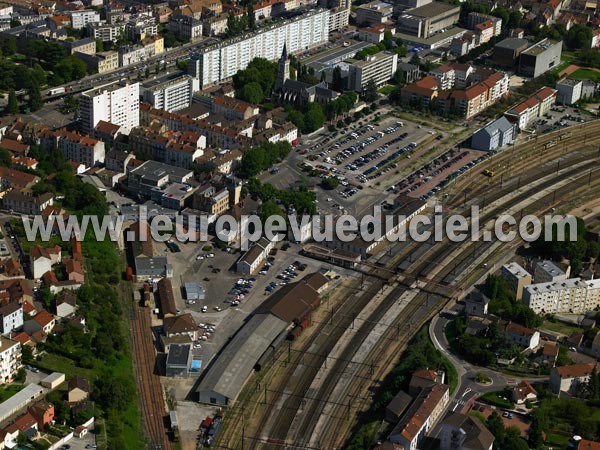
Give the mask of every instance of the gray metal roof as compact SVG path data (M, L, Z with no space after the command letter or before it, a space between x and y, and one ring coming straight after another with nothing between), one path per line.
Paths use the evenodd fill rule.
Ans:
M490 135L494 135L498 131L505 132L513 128L515 126L505 118L507 117L503 116L492 122L482 129L481 131L484 131Z
M270 314L259 314L252 317L237 333L211 366L198 387L197 392L205 391L218 393L230 399L235 399L238 395L246 381L251 374L256 363L276 337L287 328L288 324L282 320Z
M191 300L203 300L205 297L205 292L204 288L201 283L193 282L188 282L184 284L185 289L186 299Z
M166 362L167 366L183 366L187 368L191 350L191 344L170 344Z
M0 421L4 420L16 412L34 401L44 393L44 388L37 384L30 384L2 403L0 405Z

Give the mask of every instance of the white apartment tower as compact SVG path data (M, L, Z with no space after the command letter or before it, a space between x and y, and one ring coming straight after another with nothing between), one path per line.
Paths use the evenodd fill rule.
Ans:
M139 126L139 83L121 85L117 84L94 89L83 93L80 102L80 115L82 127L87 132L91 131L102 120L122 127L128 131L135 127Z
M230 78L238 71L246 68L250 61L257 57L261 57L273 61L277 60L281 55L284 44L286 45L287 53L291 54L303 52L327 42L329 33L329 10L317 9L285 21L268 26L256 32L239 37L230 39L201 50L193 59L199 62L194 63L200 70L200 89L225 81Z
M21 366L21 348L20 343L4 337L0 337L0 384L8 383L12 382L13 377Z

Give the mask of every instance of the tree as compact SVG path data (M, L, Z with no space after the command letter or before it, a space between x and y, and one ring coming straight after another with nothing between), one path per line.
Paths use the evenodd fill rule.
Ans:
M104 42L100 39L95 39L96 43L96 51L97 53L106 51L105 50L104 47Z
M254 30L256 27L256 18L255 14L253 1L249 1L247 7L248 27L250 30Z
M340 67L336 66L333 70L332 75L332 89L337 91L341 91L342 89L342 72Z
M509 20L510 14L508 10L504 8L499 6L500 7L496 7L492 12L493 17L494 16L502 19L502 24L503 28L507 28Z
M10 114L17 114L19 111L19 107L18 102L14 88L11 88L9 91L8 97L7 112Z
M542 430L538 418L534 415L531 426L529 431L528 438L529 447L532 449L537 449L541 447L543 443L543 439Z
M322 108L319 104L315 103L311 103L309 106L304 118L305 131L309 133L317 130L323 126L325 120L325 116L323 112Z
M410 63L414 65L420 65L420 57L418 53L419 52L413 52L413 55L411 56Z
M28 89L29 103L29 107L32 112L39 110L43 105L41 94L40 86L33 81Z
M5 167L11 167L12 165L12 159L10 154L6 149L2 148L0 148L0 166Z
M240 98L248 102L256 104L260 103L263 99L264 95L261 85L257 82L252 82L245 85L242 89L240 96Z
M369 80L366 85L363 91L362 96L364 100L368 102L372 102L375 101L378 97L377 87L374 81L375 80Z
M299 130L303 130L305 128L304 115L299 111L295 109L292 109L287 115L286 119L291 122L298 127Z
M522 13L519 11L512 11L509 16L508 24L508 28L511 29L517 28L519 27L523 17Z
M591 28L585 25L581 24L574 24L569 30L566 34L565 39L567 46L572 49L588 49L591 45L591 41L593 37L593 33Z
M273 200L269 200L262 203L258 208L257 212L260 218L262 223L265 224L267 219L272 216L277 216L284 217L283 212L279 205Z
M333 177L329 177L324 179L321 183L321 187L326 190L332 190L336 189L339 185L339 183L337 179Z

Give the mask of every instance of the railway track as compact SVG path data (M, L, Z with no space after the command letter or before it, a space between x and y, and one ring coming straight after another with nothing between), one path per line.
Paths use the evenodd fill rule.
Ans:
M344 414L336 404L329 403L330 410L326 416L321 415L318 417L328 417L326 424L322 429L312 432L309 426L302 431L311 436L320 435L317 443L314 438L306 443L310 447L314 445L320 448L334 448L343 444L344 439L340 439L340 429L348 424L348 414ZM346 398L355 400L352 410L361 411L369 399L360 394L365 391L366 383L370 383L386 374L388 370L367 374L364 367L359 367L351 379L355 381L353 389L349 386L346 392ZM413 307L413 312L418 306L427 308L428 312L416 327L418 329L443 308L445 302L430 302L428 296L423 294L418 294ZM527 207L527 214L541 213L556 204L553 193L548 193L534 203ZM582 174L570 183L558 189L560 196L577 195L577 190L588 183L588 174ZM455 256L452 250L447 250L447 256L453 255L457 260L457 264L468 269L473 263L470 250L460 251ZM390 352L384 345L375 345L369 357L384 362L386 353L395 353L395 351ZM441 280L448 280L455 281L461 272L455 274L451 267L446 266L435 276ZM477 254L484 254L495 242L484 242L478 241ZM394 346L396 351L403 348L412 336L405 335ZM472 271L483 275L484 270L479 266ZM382 339L390 344L394 339L384 335ZM594 182L593 188L598 189L600 185L600 180ZM309 421L312 425L319 421L312 416ZM387 334L393 333L393 327L389 327ZM392 360L389 365L390 370L396 362ZM462 284L466 286L469 280L463 280ZM373 378L370 380L364 375L369 375ZM352 403L348 402L348 412ZM520 241L515 244L520 245Z
M284 375L268 392L264 400L267 406L261 413L260 428L254 436L246 434L243 440L250 448L265 447L295 447L312 448L306 437L311 436L326 404L330 409L351 408L341 402L324 400L331 393L341 377L362 381L357 385L355 399L364 389L363 383L371 382L373 374L383 373L387 368L385 364L376 367L366 364L355 365L358 369L349 375L347 369L358 343L365 337L385 314L397 298L409 290L407 286L395 286L392 291L357 329L349 344L334 361L328 376L317 393L307 391L319 368L327 363L327 356L356 316L369 302L374 292L386 284L385 279L395 272L404 273L418 279L431 274L432 261L442 261L456 253L456 265L442 267L433 278L441 283L450 283L456 272L456 267L466 264L471 257L492 244L484 243L479 247L457 249L452 243L443 242L431 247L425 255L411 256L423 243L399 245L400 249L383 268L371 268L369 289L361 295L355 295L331 312L330 327L325 323L317 324L310 337L286 364ZM561 156L565 164L573 164L593 160L593 150L581 150L581 133L592 134L600 128L600 121L591 123L585 130L578 130L558 148L551 149L546 155ZM552 181L546 181L531 189L525 189L511 201L503 202L482 215L482 223L539 191L552 185ZM431 303L428 295L420 294L403 310L402 320L420 310L425 313L419 325L429 317L430 311L440 307L444 302ZM489 194L489 202L496 201L516 188L508 179L506 185L500 187L483 183L469 194ZM388 348L401 348L410 338L414 327L390 327L385 334L385 339L398 343ZM525 187L542 174L551 174L554 168L539 166L529 175L523 175L518 184ZM515 164L515 173L524 168L525 162L539 157L535 143L525 145L523 165ZM406 272L398 271L399 262L407 258L413 259ZM304 418L295 420L294 439L289 439L289 429L300 409ZM581 155L568 155L569 149L577 149ZM292 387L287 386L295 373L293 380L299 382ZM597 140L591 135L588 143L592 144ZM451 205L458 207L461 202L457 201ZM332 426L332 430L338 431L337 426ZM317 341L320 335L323 342ZM572 176L573 169L567 173ZM484 164L493 164L490 160ZM461 184L453 184L454 188ZM539 145L546 141L540 140Z
M168 438L165 423L166 412L164 406L162 390L158 376L154 374L155 358L155 350L152 339L149 309L134 305L130 311L131 337L133 358L136 370L136 382L138 390L141 411L148 450L172 450L173 446Z

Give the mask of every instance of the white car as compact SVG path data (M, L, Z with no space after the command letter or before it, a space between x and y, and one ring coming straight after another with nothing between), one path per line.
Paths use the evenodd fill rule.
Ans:
M204 256L202 255L198 255L196 258L196 260L203 260L204 258Z
M210 253L206 255L206 258L214 258L215 254L214 256L214 253Z
M189 300L186 302L190 305L192 305L196 303L196 301L194 300Z
M218 312L222 311L222 308L218 306L216 306L215 305L214 310Z
M203 313L206 313L208 309L207 306L203 306L201 310Z
M199 343L195 343L194 346L195 349L200 349L202 347L200 343L198 342Z

